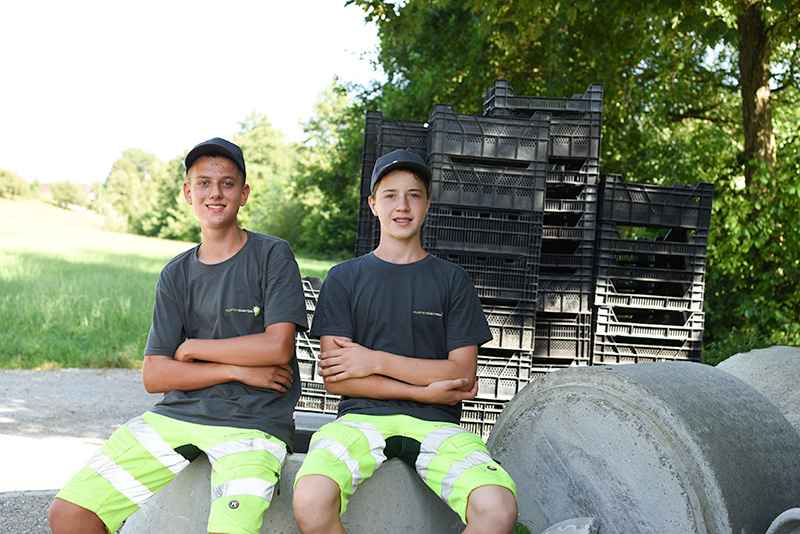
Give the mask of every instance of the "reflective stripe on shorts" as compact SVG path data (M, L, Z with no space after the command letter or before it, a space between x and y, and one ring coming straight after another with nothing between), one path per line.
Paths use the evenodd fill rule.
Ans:
M100 449L89 461L88 466L112 485L114 489L138 506L140 506L154 495L148 488L137 480L127 471L119 466Z

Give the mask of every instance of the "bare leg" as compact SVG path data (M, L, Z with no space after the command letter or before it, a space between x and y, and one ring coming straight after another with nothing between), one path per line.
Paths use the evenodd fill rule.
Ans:
M309 475L300 478L296 485L293 500L295 519L302 534L346 534L339 516L340 506L340 491L338 485L331 479L322 475Z
M512 492L506 488L494 485L478 487L469 496L466 515L467 515L468 524L463 534L513 534L518 515L517 504Z
M56 498L51 505L49 511L49 523L53 534L107 534L105 525L95 513L72 503L58 498Z

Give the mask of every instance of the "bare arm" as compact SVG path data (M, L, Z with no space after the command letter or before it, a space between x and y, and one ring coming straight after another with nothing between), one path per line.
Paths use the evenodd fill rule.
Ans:
M475 379L477 370L477 345L470 345L451 350L446 360L415 358L397 355L382 351L375 351L354 343L347 338L324 335L321 339L320 374L329 382L375 375L389 377L410 384L424 386L436 381L465 378L469 381L466 389L470 389Z
M190 338L179 346L174 357L145 355L142 372L144 388L149 392L154 393L176 390L189 391L232 381L237 381L250 385L284 392L292 383L292 372L288 363L293 353L295 324L283 322L268 326L263 333L224 339L203 340Z
M296 324L288 322L270 324L262 333L223 339L188 339L179 346L174 356L177 361L191 361L196 360L244 366L258 366L287 364L290 360L294 351Z
M477 362L477 346L465 347L451 351L448 360L428 360L398 356L383 352L372 351L352 342L348 339L324 335L321 339L320 372L324 379L326 389L331 393L366 398L411 400L424 403L453 405L462 400L473 399L477 392L475 377ZM393 361L386 368L374 363L385 356ZM389 372L394 372L399 376L389 376ZM385 372L377 374L377 368Z

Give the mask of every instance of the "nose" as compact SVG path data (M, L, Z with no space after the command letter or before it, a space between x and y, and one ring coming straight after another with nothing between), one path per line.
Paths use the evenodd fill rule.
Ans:
M209 192L209 196L215 198L217 198L221 196L221 185L215 182L212 182Z
M407 197L404 195L400 195L397 203L396 208L399 211L407 211L409 208L409 203Z

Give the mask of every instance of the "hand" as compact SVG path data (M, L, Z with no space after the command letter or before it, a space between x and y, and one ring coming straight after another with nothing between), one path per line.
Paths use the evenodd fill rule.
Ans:
M250 386L258 387L278 391L284 393L291 385L293 380L291 367L287 364L261 367L250 367L238 366L238 381Z
M191 350L190 350L193 339L187 339L179 345L174 354L173 359L177 361L188 362L195 361L195 358L191 356Z
M377 373L377 367L376 352L351 341L340 338L333 338L338 348L320 353L318 374L327 382L334 382L342 380L369 376Z
M457 378L459 379L444 380L433 382L424 388L423 398L423 402L434 404L454 405L463 400L468 400L472 399L477 395L478 387L478 381L474 380L472 385L469 390L465 389L469 386L469 380L466 378Z

